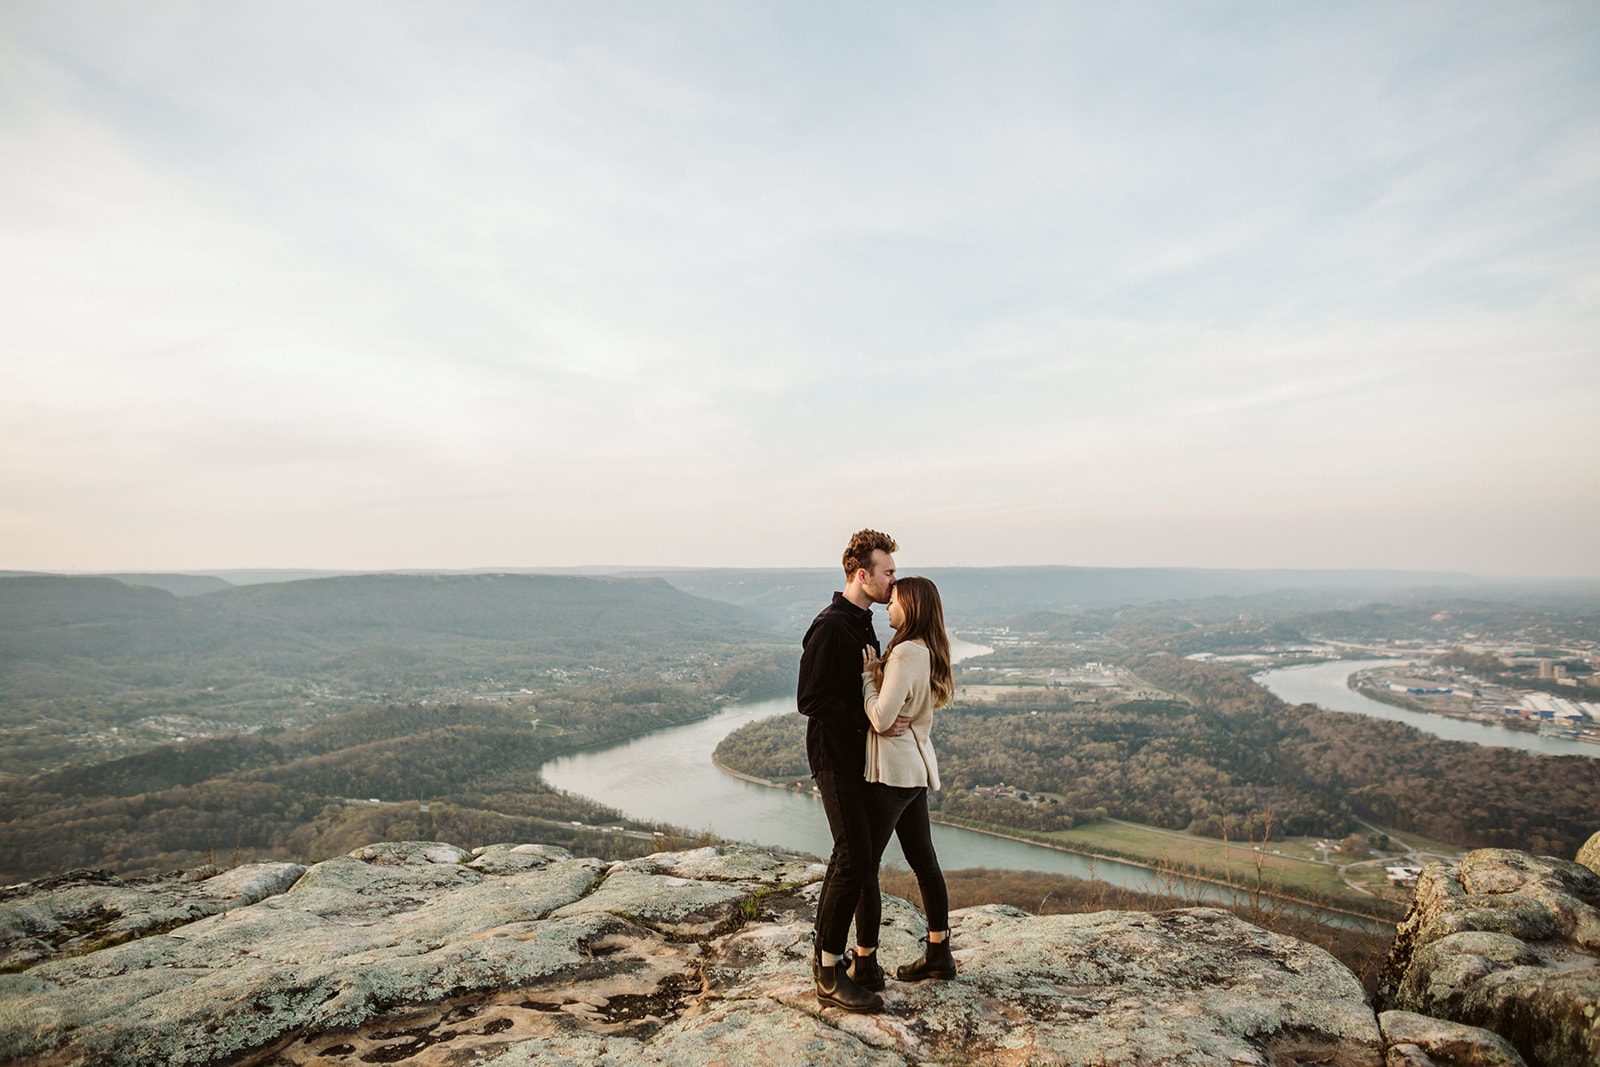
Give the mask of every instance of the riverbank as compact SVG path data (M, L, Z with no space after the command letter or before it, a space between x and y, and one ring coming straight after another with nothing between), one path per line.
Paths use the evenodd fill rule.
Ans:
M747 774L736 770L722 763L713 755L711 762L719 770L741 780L758 785L793 792L799 791L789 786L763 778Z
M1381 926L1398 921L1398 916L1359 911L1333 903L1288 894L1259 885L1231 882L1186 865L1167 863L1152 863L1146 858L1108 850L1094 851L1066 846L1054 841L1029 835L1024 831L1002 829L968 820L949 818L930 813L930 822L1002 839L1082 857L1089 860L1120 864L1151 872L1158 884L1149 891L1169 895L1180 895L1162 887L1161 882L1201 883L1241 894L1245 899L1264 898L1283 904L1337 914ZM720 771L745 782L790 793L797 790L785 784L738 771L720 762L713 755L711 762Z
M1582 743L1581 739L1543 736L1535 729L1519 728L1520 723L1452 715L1441 709L1419 709L1391 698L1400 694L1380 693L1351 684L1352 675L1359 677L1370 671L1394 668L1396 659L1338 662L1268 670L1253 676L1255 682L1289 704L1315 704L1327 710L1345 712L1406 723L1431 736L1489 747L1513 748L1540 755L1576 755L1592 759L1600 755L1600 745Z
M1504 716L1498 719L1430 707L1394 692L1386 687L1373 684L1358 671L1350 676L1346 684L1351 691L1365 698L1416 713L1524 733L1538 733L1538 726L1530 726L1521 719Z
M1351 674L1346 687L1361 697L1418 714L1486 727L1490 727L1525 735L1548 736L1540 721L1510 715L1488 716L1433 706L1380 684L1363 672ZM1561 734L1568 740L1600 745L1600 727L1581 724L1567 729ZM1554 724L1542 724L1556 730Z

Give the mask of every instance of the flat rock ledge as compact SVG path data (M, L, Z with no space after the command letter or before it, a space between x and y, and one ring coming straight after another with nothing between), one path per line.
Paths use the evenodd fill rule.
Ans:
M1470 852L1457 867L1437 862L1425 868L1385 969L1381 999L1386 1007L1466 1024L1499 1034L1533 1067L1594 1067L1600 1063L1600 872L1600 837L1597 833L1578 853L1589 865L1510 850L1487 849Z
M15 966L0 978L0 1063L47 1065L319 1065L396 1063L419 1067L467 1064L740 1065L977 1063L1007 1065L1380 1065L1396 1049L1448 1065L1459 1050L1494 1044L1396 1012L1389 1028L1406 1040L1387 1041L1356 977L1325 951L1207 908L1040 917L997 905L957 911L953 918L957 981L889 985L883 1015L859 1016L820 1008L810 983L811 924L822 867L747 848L718 846L607 864L546 846L505 844L468 852L440 842L389 842L304 868L275 864L133 886L94 875L10 888L0 903L0 934ZM887 898L880 950L889 969L918 955L922 917L904 901ZM145 920L73 948L73 915L120 913L104 931L141 912L132 892L155 899Z

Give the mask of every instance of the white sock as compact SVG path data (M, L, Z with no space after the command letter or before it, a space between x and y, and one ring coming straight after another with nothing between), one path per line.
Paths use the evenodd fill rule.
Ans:
M826 967L830 967L837 966L843 958L841 954L834 954L824 950L819 952L821 964Z

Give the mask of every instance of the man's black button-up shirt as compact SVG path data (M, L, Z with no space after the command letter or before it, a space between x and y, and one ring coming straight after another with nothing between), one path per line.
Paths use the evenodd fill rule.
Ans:
M866 735L870 725L864 710L861 682L863 648L881 652L870 609L859 608L836 591L830 605L815 618L804 638L799 673L797 700L799 712L808 717L806 740L808 762L813 774L825 770L864 776Z

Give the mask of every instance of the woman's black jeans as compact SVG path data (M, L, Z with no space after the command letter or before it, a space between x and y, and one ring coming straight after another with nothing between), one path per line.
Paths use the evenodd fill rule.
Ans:
M857 943L864 948L877 948L881 918L881 900L877 871L891 833L898 838L907 862L917 878L929 931L940 931L949 929L947 889L932 842L926 787L894 787L880 783L864 783L863 788L871 834L871 876L863 882L855 914Z

